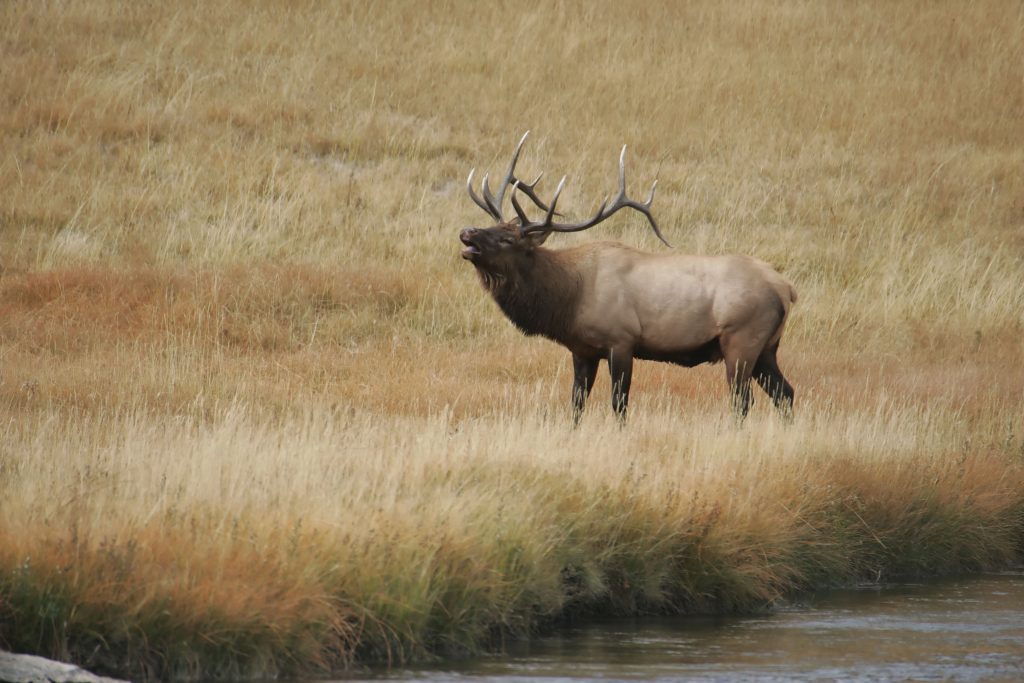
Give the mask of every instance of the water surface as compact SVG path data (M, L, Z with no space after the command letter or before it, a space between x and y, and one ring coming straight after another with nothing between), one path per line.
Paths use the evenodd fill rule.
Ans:
M1009 573L964 579L823 592L757 617L711 618L677 617L604 620L566 628L528 643L510 645L505 654L452 662L372 672L366 678L425 682L516 681L694 681L1024 681L1024 573Z

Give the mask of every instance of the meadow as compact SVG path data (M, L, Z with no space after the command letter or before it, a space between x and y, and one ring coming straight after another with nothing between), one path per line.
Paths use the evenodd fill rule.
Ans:
M1013 567L1024 559L1024 11L1015 2L711 2L135 3L44 1L0 5L0 645L138 678L246 677L328 670L482 651L562 620L609 614L722 612L763 609L782 596L817 587ZM579 429L571 426L569 353L546 340L524 338L505 320L459 255L458 231L488 221L464 191L469 169L499 175L526 129L533 131L519 166L525 178L545 170L544 195L567 173L560 209L583 218L614 188L618 148L628 143L630 191L639 196L658 177L654 213L674 248L694 253L748 253L770 262L800 293L780 349L780 365L797 390L794 421L782 422L760 392L744 426L731 419L722 365L685 369L639 362L625 428L610 415L608 377L601 375ZM553 236L548 247L609 238L650 251L665 250L640 217L620 215L587 233Z

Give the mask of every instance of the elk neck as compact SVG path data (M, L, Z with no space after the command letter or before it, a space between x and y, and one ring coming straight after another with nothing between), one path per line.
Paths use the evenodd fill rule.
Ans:
M565 342L569 336L580 298L581 278L573 259L563 252L538 247L530 253L524 254L501 272L478 270L483 284L512 323L527 335L541 335L556 341Z

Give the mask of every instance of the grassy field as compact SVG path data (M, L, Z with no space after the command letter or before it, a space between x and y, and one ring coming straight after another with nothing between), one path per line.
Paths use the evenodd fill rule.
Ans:
M795 589L1011 566L1024 556L1024 12L1015 2L502 3L126 3L91 1L0 3L0 644L138 677L248 676L478 651L567 615L754 610ZM618 149L628 143L632 194L660 179L653 210L670 242L691 253L750 253L775 265L800 292L779 357L797 392L794 423L780 422L761 393L743 428L730 417L722 366L680 369L642 362L635 371L629 424L621 430L610 413L608 379L602 375L580 429L571 429L569 353L551 343L518 335L459 256L458 230L487 222L463 188L470 167L499 174L524 130L533 130L519 169L570 178L559 208L582 218L614 187ZM609 238L652 251L664 249L638 216L619 216L586 234L552 237L549 247Z

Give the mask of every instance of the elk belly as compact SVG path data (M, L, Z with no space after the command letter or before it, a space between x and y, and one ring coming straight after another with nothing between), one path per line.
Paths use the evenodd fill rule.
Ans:
M718 338L715 338L705 343L692 349L669 351L650 350L642 346L635 351L635 358L642 360L647 360L671 363L685 367L693 367L705 363L716 363L722 361L722 354Z

